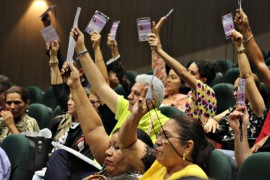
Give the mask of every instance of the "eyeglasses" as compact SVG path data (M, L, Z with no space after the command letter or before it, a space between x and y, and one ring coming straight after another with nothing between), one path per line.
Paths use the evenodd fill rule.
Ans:
M161 138L162 141L164 139L167 140L170 138L175 138L183 140L187 140L187 138L178 137L169 135L166 131L161 131L157 133L156 136L157 140L159 138Z
M6 104L10 106L13 102L14 105L19 105L23 102L21 101L6 101Z
M97 103L100 103L100 101L90 100L91 104L93 104L93 105Z

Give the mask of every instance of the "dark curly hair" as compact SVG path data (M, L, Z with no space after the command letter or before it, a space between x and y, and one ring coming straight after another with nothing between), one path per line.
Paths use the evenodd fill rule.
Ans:
M216 74L216 70L217 68L216 63L206 60L202 59L197 59L199 60L193 60L188 63L187 67L188 67L193 63L195 63L197 65L199 72L201 78L205 78L207 79L205 83L208 84L215 78Z

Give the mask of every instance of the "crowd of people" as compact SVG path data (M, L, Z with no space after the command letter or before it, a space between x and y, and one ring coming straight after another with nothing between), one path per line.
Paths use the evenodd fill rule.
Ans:
M62 60L59 42L54 41L47 45L49 60L51 84L55 96L61 109L65 113L53 118L51 128L54 141L73 149L101 165L101 170L94 167L66 151L55 147L50 147L49 159L47 163L45 176L38 178L51 179L108 179L112 178L127 179L178 179L186 177L191 177L199 179L208 179L208 161L211 153L223 139L234 139L234 150L235 158L238 168L242 165L246 159L254 153L267 150L268 138L270 134L269 113L260 92L260 78L270 91L270 72L252 33L247 16L242 9L236 11L234 22L238 30L232 30L230 36L237 51L237 64L241 73L234 84L234 94L237 103L238 97L239 81L245 78L245 103L238 103L217 115L217 99L214 91L209 84L216 76L216 67L214 63L203 59L193 60L186 67L163 50L159 33L167 18L163 16L158 23L152 22L153 33L149 35L148 43L152 52L152 67L155 75L141 74L137 76L134 85L127 77L120 55L117 42L108 35L107 40L107 45L112 54L112 59L105 64L100 45L101 35L96 32L90 33L90 38L94 52L94 59L90 55L85 44L85 36L78 27L74 27L69 34L76 40L75 52L77 56L73 59ZM27 89L12 84L6 76L0 74L0 140L4 140L8 135L26 132L39 132L39 127L37 121L26 113L30 103ZM8 179L10 172L10 164L4 151L0 150L0 179ZM173 117L167 117L158 109L162 106L174 106L184 113ZM115 90L120 85L128 96L119 95ZM248 138L258 138L253 147L249 147ZM179 91L182 85L190 89L187 93ZM251 62L256 69L257 75L251 72ZM48 15L46 27L51 23ZM220 126L224 126L220 135Z

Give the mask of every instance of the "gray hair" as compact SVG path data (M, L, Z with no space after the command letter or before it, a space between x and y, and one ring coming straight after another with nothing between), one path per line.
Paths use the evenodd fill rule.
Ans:
M154 77L152 85L153 89L152 90L152 95L156 97L156 101L155 106L156 108L160 108L159 107L163 101L164 97L164 87L162 81L156 77ZM143 83L149 86L151 82L153 76L151 75L143 74L136 76L136 82L139 83Z

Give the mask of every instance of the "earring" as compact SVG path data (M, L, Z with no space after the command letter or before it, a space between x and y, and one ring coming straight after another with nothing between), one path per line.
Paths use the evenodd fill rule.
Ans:
M183 155L183 159L185 162L185 158L186 154L184 151Z

